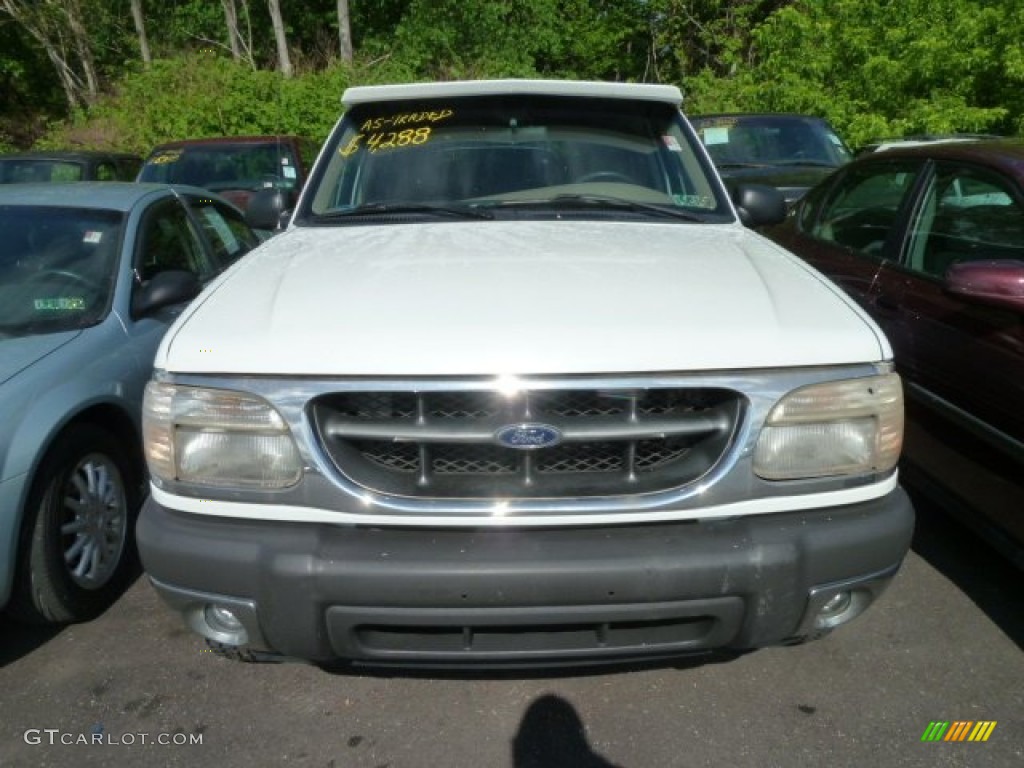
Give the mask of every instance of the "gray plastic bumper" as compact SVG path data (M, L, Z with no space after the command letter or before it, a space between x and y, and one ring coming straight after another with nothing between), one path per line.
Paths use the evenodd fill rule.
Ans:
M740 650L812 638L860 614L888 584L909 548L915 519L907 495L899 488L881 499L844 507L700 522L567 529L497 530L395 529L252 521L179 513L147 500L138 524L139 551L154 587L193 629L217 641L319 662L339 661L411 665L573 664L680 655L717 650Z

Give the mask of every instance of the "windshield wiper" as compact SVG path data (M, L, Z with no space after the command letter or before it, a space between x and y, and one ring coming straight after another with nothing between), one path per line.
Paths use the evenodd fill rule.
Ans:
M489 212L470 205L413 203L368 203L350 208L333 210L317 215L316 219L356 218L362 216L371 216L410 213L420 213L428 215L437 215L461 218L486 219L493 219L494 215Z
M508 201L501 203L501 207L519 205L565 207L578 206L602 208L654 214L666 218L680 219L693 222L705 222L704 218L696 214L684 211L668 206L632 201L612 196L571 194L560 194L551 198L519 201Z
M821 161L805 159L793 159L789 160L783 160L774 162L773 165L782 166L803 166L816 167L837 168L838 166L832 163Z

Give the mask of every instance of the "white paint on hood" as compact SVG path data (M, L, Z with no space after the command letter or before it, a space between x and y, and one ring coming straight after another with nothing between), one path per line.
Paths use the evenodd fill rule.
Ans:
M677 372L875 362L892 357L890 347L877 327L843 292L803 262L758 235L736 225L557 221L477 221L369 226L293 228L268 241L220 279L197 300L166 335L155 364L172 372L350 376L396 376Z

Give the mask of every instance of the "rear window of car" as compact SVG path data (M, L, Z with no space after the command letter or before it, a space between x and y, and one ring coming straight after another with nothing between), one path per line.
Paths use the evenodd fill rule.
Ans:
M47 160L11 160L0 163L0 183L62 182L67 181L79 181L83 179L83 166L77 163Z

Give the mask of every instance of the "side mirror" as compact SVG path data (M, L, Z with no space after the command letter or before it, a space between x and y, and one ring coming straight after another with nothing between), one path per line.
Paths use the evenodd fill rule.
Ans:
M746 226L752 228L773 225L781 223L785 220L787 213L787 206L784 196L777 188L766 185L742 183L735 186L731 191L731 198L736 207L742 223Z
M1024 261L1016 260L987 260L954 264L948 270L945 276L944 289L950 294L966 302L997 307L1017 312L1024 313Z
M264 188L255 192L250 198L245 211L245 220L250 227L257 230L277 230L283 228L287 220L286 216L289 206L289 196L285 190L273 188Z
M193 273L182 270L167 270L156 274L136 291L132 300L132 316L139 317L153 313L165 307L190 301L200 293L202 287L198 279Z

